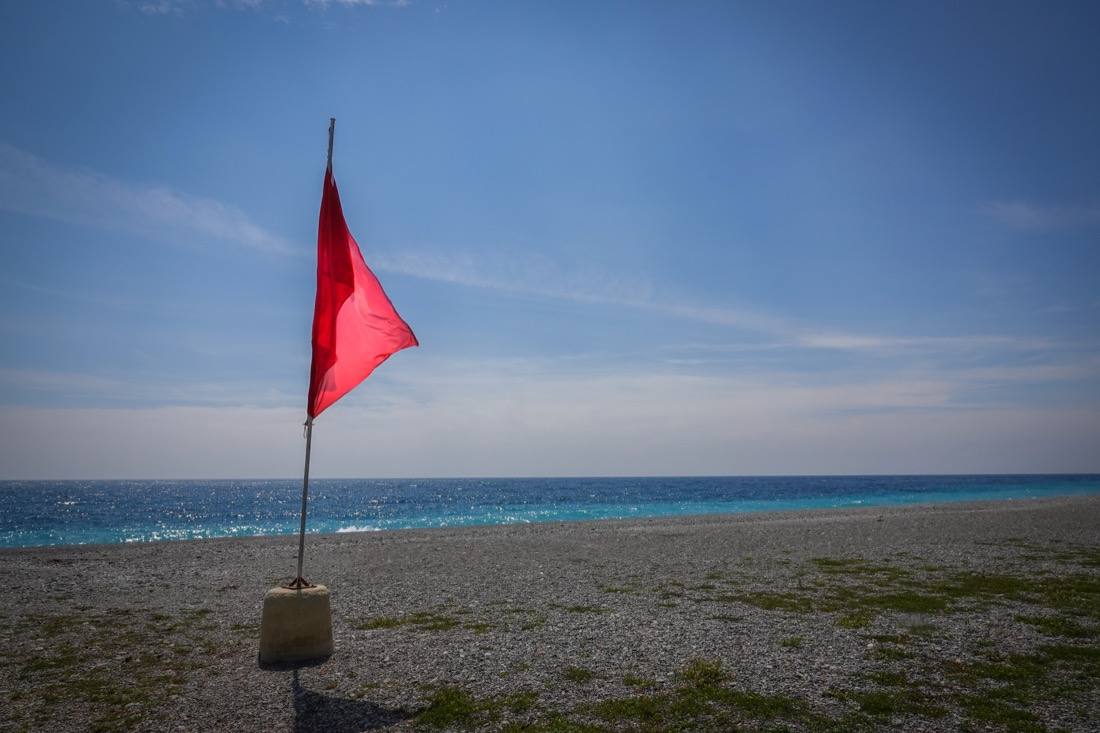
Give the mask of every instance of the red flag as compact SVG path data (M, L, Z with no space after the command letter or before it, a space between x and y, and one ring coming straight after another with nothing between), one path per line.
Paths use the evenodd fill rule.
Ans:
M365 379L380 364L396 351L419 344L411 329L397 313L373 272L368 268L354 239L345 222L335 181L330 166L326 171L319 221L318 244L317 288L312 338L313 351L307 413L310 418L314 418Z

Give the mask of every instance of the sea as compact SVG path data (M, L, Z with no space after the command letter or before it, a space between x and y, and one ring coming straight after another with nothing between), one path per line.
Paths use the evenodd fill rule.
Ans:
M339 479L310 481L308 532L366 532L420 528L663 517L689 515L882 506L984 500L1017 500L1068 495L1100 494L1100 475L1005 475L575 478ZM299 530L301 479L278 480L0 481L0 548L165 541L292 534Z

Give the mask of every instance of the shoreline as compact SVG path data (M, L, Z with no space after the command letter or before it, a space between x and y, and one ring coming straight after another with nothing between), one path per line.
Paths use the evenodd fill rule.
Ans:
M997 721L1014 720L1020 729L1085 731L1100 714L1100 495L1036 499L310 535L306 549L306 577L331 589L336 655L321 664L294 670L262 670L255 665L262 594L292 574L297 547L291 536L3 549L10 589L0 599L7 656L0 665L0 686L12 692L8 711L13 729L84 730L92 722L106 730L385 731L464 730L595 731L788 727L794 731L999 729Z
M474 523L449 526L407 527L363 530L355 529L315 532L307 530L307 545L311 539L328 539L344 536L370 536L425 532L444 532L498 528L536 527L546 525L630 524L634 523L677 522L696 524L711 519L724 523L740 518L758 518L762 521L770 521L784 517L806 519L819 515L876 512L934 511L956 508L961 511L996 507L1000 505L1057 503L1080 498L1100 498L1100 491L1090 491L1039 497L943 500L927 502L871 504L860 506L823 507L782 509L752 509L733 512L708 512L625 517L582 519ZM71 548L110 548L185 543L204 543L234 541L276 541L299 536L296 531L277 534L245 535L156 540L141 540L101 543L78 543L8 547L0 547L0 555L24 551L29 552Z
M1046 496L1028 496L999 499L971 500L967 499L913 503L870 504L859 506L838 506L803 508L776 508L772 510L748 510L737 512L703 512L695 514L674 514L628 517L600 517L589 519L546 519L548 521L470 524L436 527L400 527L380 529L343 529L334 532L306 532L307 546L311 539L328 539L350 536L375 536L411 533L460 532L464 530L478 530L496 527L505 528L575 525L619 525L661 523L678 523L695 524L713 521L726 523L758 518L762 523L784 518L810 519L818 515L843 515L873 512L939 511L955 507L959 512L995 508L1000 505L1057 503L1090 497L1100 498L1100 490L1075 493ZM123 541L116 543L102 543L39 545L20 547L0 547L0 555L25 551L73 548L109 548L202 543L223 543L223 541L278 540L298 536L297 530L287 533L268 535L247 535Z

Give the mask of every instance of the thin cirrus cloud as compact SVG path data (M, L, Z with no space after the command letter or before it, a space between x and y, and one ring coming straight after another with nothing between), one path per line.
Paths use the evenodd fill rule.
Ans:
M1023 201L999 201L986 204L984 209L987 214L996 220L1012 228L1027 231L1045 231L1068 230L1100 227L1100 202L1080 204L1045 204Z
M455 256L422 251L410 251L399 254L379 253L372 258L372 264L380 270L423 279L526 296L542 297L580 303L622 307L792 339L797 338L797 328L785 319L754 310L723 307L713 307L671 302L655 298L651 284L644 279L605 276L595 273L578 274L563 271L544 258L530 256L521 260L511 259L501 264L498 257L492 268L467 254Z
M411 0L303 0L303 3L308 7L326 8L335 5L349 7L362 6L367 6L371 7L378 6L405 7L409 5Z
M534 256L503 261L498 256L491 267L469 255L443 255L428 251L406 251L396 254L380 250L372 258L372 265L380 270L428 280L519 295L549 298L586 304L622 307L765 335L787 347L868 353L918 350L943 353L980 349L1013 350L1045 348L1049 344L1002 335L944 336L905 336L858 334L797 321L755 309L705 305L656 297L648 280L590 272L565 272L546 259ZM153 238L188 239L218 239L270 254L300 256L306 251L258 224L237 207L213 199L184 193L165 186L132 184L94 171L64 169L11 145L0 143L0 210L108 229L120 229Z
M972 352L976 350L1023 351L1050 348L1050 341L1001 335L946 336L901 336L852 333L804 323L755 309L710 306L656 298L648 281L618 277L609 278L590 273L583 277L561 271L543 258L529 257L523 262L514 260L489 267L466 254L456 256L420 251L397 254L377 253L371 258L375 269L418 278L520 295L542 297L582 303L622 307L765 335L774 340L767 348L797 348L870 353L892 353L917 350L928 352Z
M277 255L301 255L306 250L292 246L285 239L257 224L240 209L213 199L183 193L161 185L138 185L92 171L64 169L11 145L0 143L0 210L108 229L120 229L155 238L215 238ZM748 311L664 303L653 299L650 286L644 280L560 272L546 259L530 257L512 260L491 270L469 256L441 256L432 252L405 252L396 255L376 254L371 262L377 269L434 281L511 293L595 304L615 305L658 312L699 321L763 332L790 333L782 319Z
M158 16L181 15L187 10L201 4L201 0L147 0L135 4L138 10L147 15ZM307 8L324 10L331 6L354 7L376 7L380 6L397 7L407 7L411 0L301 0L301 4ZM217 9L236 9L257 11L276 4L268 0L209 0L207 4Z
M212 199L185 194L162 186L142 186L125 182L91 171L69 170L56 167L34 155L10 145L0 143L0 210L110 229L120 229L155 238L173 235L216 239L275 254L292 254L300 252L284 239L259 226L238 208Z

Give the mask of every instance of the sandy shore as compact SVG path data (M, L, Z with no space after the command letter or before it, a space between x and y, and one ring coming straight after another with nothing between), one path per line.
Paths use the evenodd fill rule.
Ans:
M0 688L8 692L0 730L398 730L466 729L562 731L787 729L798 730L1097 730L1100 719L1100 496L1013 502L312 536L307 540L306 577L331 587L337 652L328 662L298 670L262 670L255 663L263 592L293 573L297 541L290 537L0 551L6 590L0 598L3 644Z

